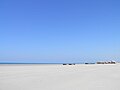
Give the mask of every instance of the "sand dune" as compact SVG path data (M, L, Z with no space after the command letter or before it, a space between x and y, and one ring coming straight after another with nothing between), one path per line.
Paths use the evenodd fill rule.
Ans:
M0 65L0 90L120 90L120 64L112 65L98 65L94 64L96 65L76 65L71 66L55 65Z

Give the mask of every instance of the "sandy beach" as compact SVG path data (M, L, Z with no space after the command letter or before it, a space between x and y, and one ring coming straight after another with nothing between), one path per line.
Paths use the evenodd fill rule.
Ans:
M67 65L63 66L65 65L0 65L0 90L120 90L120 64L110 65L96 65L98 64L90 65L85 65L79 64L81 65L70 65L72 66Z

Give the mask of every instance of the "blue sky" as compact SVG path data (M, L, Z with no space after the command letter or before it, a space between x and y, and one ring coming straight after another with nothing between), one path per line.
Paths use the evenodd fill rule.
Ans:
M35 62L48 63L52 62L56 63L63 62L92 62L102 60L115 60L120 61L120 11L119 13L120 7L120 0L0 0L0 62Z

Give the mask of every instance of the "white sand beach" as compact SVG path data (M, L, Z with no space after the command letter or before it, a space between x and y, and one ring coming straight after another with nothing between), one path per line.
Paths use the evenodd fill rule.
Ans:
M100 65L94 64L96 65L74 65L70 66L66 65L65 66L61 65L0 65L0 90L120 90L120 64L110 65Z

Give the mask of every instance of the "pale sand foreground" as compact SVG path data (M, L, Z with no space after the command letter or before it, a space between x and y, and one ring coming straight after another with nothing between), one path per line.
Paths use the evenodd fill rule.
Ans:
M0 65L0 90L120 90L120 64L115 64L117 65L78 65L72 66L54 65Z

